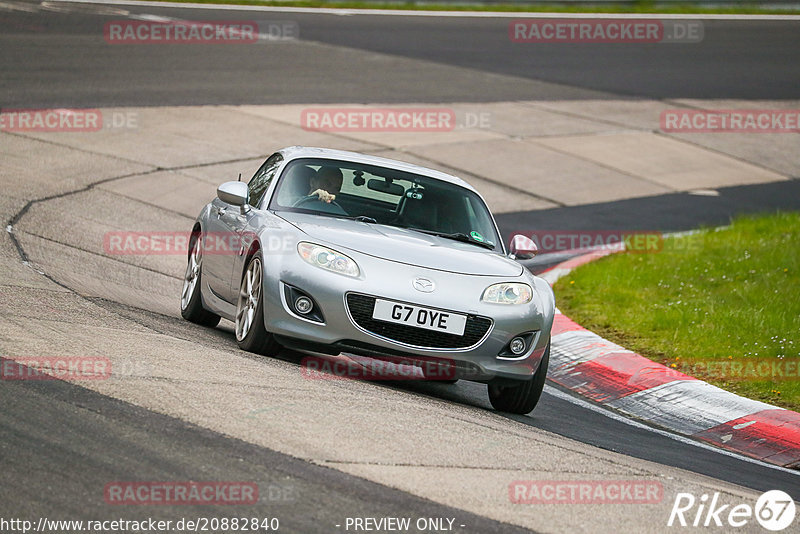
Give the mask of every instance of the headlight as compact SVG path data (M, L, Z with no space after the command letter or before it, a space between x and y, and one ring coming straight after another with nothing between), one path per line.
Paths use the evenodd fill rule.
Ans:
M297 247L300 257L311 265L340 274L352 277L357 277L360 273L359 268L355 261L347 256L329 248L314 244L305 242L300 242Z
M484 292L482 297L482 301L491 303L504 304L524 304L530 302L532 298L532 288L526 284L520 283L500 283L489 286Z

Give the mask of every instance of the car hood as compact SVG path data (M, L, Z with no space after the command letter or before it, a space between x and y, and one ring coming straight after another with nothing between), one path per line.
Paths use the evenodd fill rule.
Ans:
M471 275L516 277L522 275L523 267L516 262L486 249L473 245L397 227L294 212L279 212L279 216L312 238L333 245L388 260L426 268Z

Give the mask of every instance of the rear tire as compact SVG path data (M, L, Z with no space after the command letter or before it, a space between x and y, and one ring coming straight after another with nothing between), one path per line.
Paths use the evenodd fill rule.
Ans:
M263 289L263 258L261 252L257 251L250 259L240 285L235 321L235 333L238 345L243 350L264 355L274 355L281 347L272 334L266 331L264 326Z
M202 235L198 232L192 234L190 241L190 251L181 296L181 314L183 318L197 324L208 327L214 327L221 321L219 316L203 308L201 295L202 259Z
M518 382L518 384L511 385L507 382L503 384L488 384L488 391L491 404L496 410L506 412L524 415L532 411L537 404L542 393L546 377L549 360L550 348L549 341L538 369L532 379Z

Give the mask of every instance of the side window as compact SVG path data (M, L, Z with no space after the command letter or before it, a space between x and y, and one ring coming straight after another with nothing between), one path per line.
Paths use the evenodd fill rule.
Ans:
M283 157L280 153L276 153L269 157L248 183L249 199L250 205L256 207L260 206L263 197L269 186L279 166L283 159Z

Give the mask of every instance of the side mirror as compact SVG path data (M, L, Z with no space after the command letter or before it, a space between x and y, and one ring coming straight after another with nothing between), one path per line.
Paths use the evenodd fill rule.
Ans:
M248 203L248 188L246 183L235 181L222 183L217 189L217 195L219 199L228 204L244 208Z
M519 234L513 236L510 245L510 253L517 259L531 259L537 254L538 248L535 242L526 236Z

